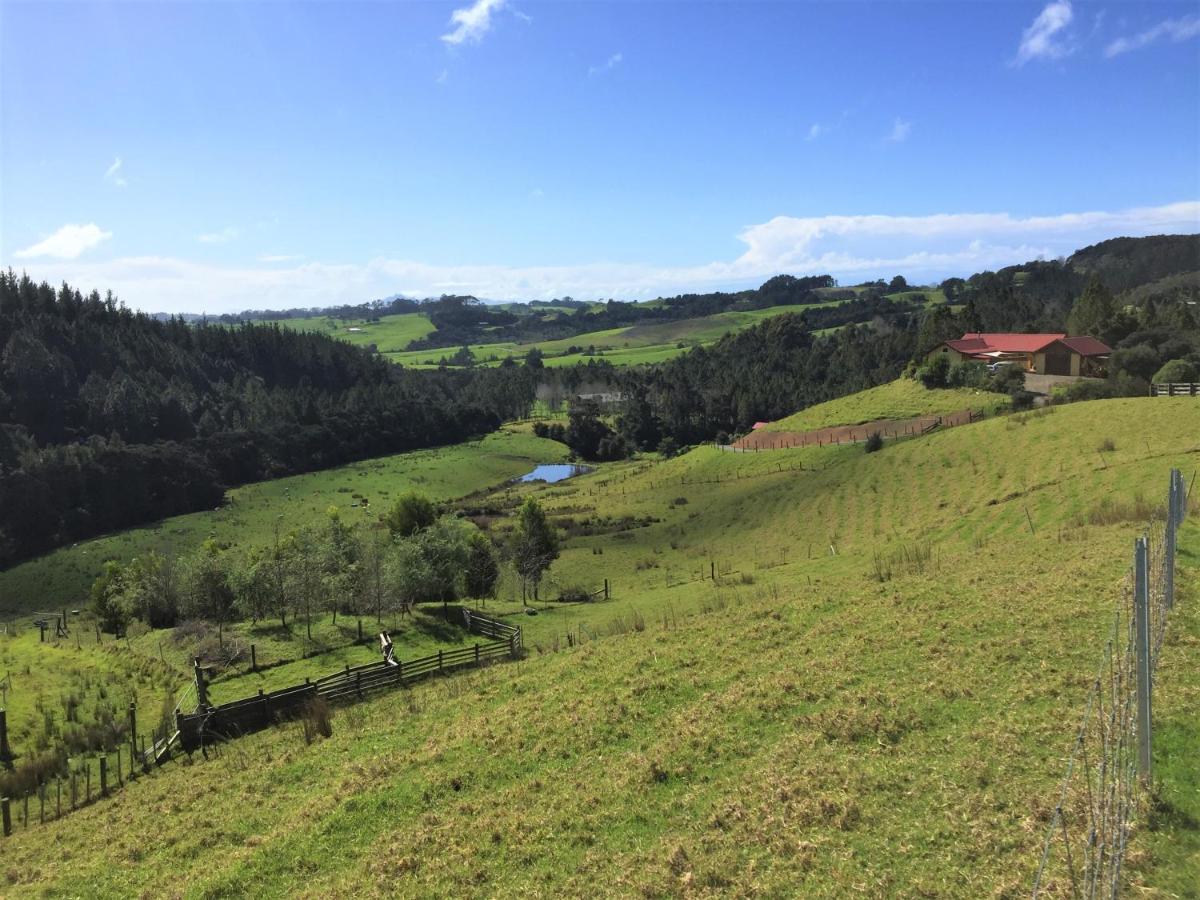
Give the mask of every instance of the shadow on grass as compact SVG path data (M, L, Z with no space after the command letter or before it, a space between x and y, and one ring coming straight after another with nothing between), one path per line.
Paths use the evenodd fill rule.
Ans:
M416 610L411 618L411 624L414 630L418 633L442 643L456 643L461 641L464 633L462 628L448 621L441 616L441 610L439 606L437 611Z

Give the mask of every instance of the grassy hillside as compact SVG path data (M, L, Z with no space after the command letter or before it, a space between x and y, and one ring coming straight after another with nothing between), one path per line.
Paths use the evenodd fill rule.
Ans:
M1132 537L1165 490L1167 468L1200 464L1200 404L1135 399L1089 403L984 422L886 446L876 454L843 447L741 456L700 448L670 462L631 461L555 486L506 488L497 503L535 491L571 537L551 573L556 583L613 581L611 603L541 606L538 616L521 616L510 585L489 609L520 615L531 658L395 693L336 713L333 737L307 746L293 725L231 743L213 760L173 765L83 812L12 838L3 848L11 893L159 893L168 882L187 896L321 896L357 894L528 896L607 892L626 895L1019 896L1027 892L1087 681L1095 669ZM1200 649L1194 641L1172 641L1165 671L1194 685ZM1182 540L1193 562L1200 547L1194 518ZM1158 877L1143 864L1136 878Z
M563 445L515 431L501 431L471 443L374 459L344 467L244 486L228 492L225 504L218 509L171 518L150 526L82 542L0 572L0 619L31 611L83 605L92 582L108 558L126 560L152 549L165 553L188 553L208 538L236 543L268 543L278 526L281 533L319 519L331 505L340 508L349 519L382 512L400 493L415 489L438 501L458 497L524 474L539 463L560 461L567 454Z
M660 361L691 347L715 342L728 333L746 328L774 315L802 312L807 306L778 306L757 310L724 312L705 317L642 324L588 332L567 338L526 343L504 342L474 344L469 347L480 363L493 364L510 357L523 357L532 349L537 348L546 355L547 365L569 365L586 361L591 356L582 352L590 349L615 365ZM387 354L393 361L406 365L431 366L455 353L456 347ZM842 301L832 301L818 306L837 305ZM568 352L572 348L579 348L577 352Z
M1011 406L1008 396L971 389L927 389L913 379L901 378L892 382L843 398L815 405L793 415L769 424L766 430L800 432L831 426L859 424L880 419L903 419L926 415L941 415L968 409L989 413Z
M392 352L402 350L412 341L422 338L434 331L434 327L428 316L422 313L404 313L382 316L374 320L364 319L345 319L322 316L269 320L282 327L296 330L318 332L360 346L374 344L380 352Z

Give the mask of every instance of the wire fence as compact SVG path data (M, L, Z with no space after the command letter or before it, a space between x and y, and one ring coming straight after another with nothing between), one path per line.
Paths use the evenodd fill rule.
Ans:
M1186 513L1188 494L1178 470L1172 470L1167 500L1135 543L1134 563L1123 584L1098 668L1090 686L1046 833L1032 889L1033 897L1117 898L1123 885L1123 866L1134 823L1145 804L1152 763L1152 714L1153 678L1174 599L1174 567L1176 532Z

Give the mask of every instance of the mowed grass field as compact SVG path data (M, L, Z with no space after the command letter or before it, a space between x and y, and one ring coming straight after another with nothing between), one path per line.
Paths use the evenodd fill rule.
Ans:
M769 431L801 432L839 425L852 425L883 419L906 419L926 415L943 415L967 409L990 414L1009 408L1011 404L1007 395L965 388L929 390L914 379L902 378L847 397L811 406L795 414L768 424L765 428Z
M322 519L329 506L336 506L350 522L380 515L402 493L414 489L438 501L459 497L522 475L538 464L559 462L567 455L564 445L515 430L506 430L457 446L417 451L365 461L334 469L243 486L228 492L225 505L215 510L170 518L156 524L82 542L0 572L0 620L32 612L84 606L90 586L108 559L128 560L152 549L165 554L190 553L208 538L235 544L266 544L293 529Z
M381 353L392 353L406 348L410 342L424 337L435 330L428 316L423 313L404 313L382 316L376 320L362 319L345 319L322 316L263 321L294 330L317 332L360 346L374 344Z
M634 460L556 485L505 489L535 492L570 536L550 572L555 583L612 581L614 600L589 604L538 604L538 616L522 615L509 584L488 610L510 613L525 629L529 658L426 684L336 712L332 738L307 745L294 724L232 742L213 760L176 764L65 820L18 834L5 843L3 875L11 894L120 896L177 891L184 896L561 896L1024 896L1029 888L1087 685L1095 670L1135 533L1165 491L1168 468L1200 466L1200 403L1145 398L1087 403L983 422L892 444L869 456L856 446L736 456L701 447L670 461ZM1162 725L1185 729L1169 747L1185 745L1200 648L1183 618L1164 652L1164 670L1179 683ZM1155 834L1135 833L1132 877L1153 892L1186 882L1188 858L1157 849ZM1191 585L1200 543L1195 512L1181 538Z

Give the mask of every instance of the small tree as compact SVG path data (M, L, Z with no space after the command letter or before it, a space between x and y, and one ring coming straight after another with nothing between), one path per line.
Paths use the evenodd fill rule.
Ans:
M359 609L374 610L377 623L381 623L387 594L385 575L387 559L387 551L390 545L390 536L380 530L372 530L362 542L360 554L361 564L360 577L357 584L360 595Z
M408 492L397 499L390 510L382 518L395 537L409 537L429 527L436 521L437 513L435 506L427 497L416 492Z
M525 500L519 511L513 546L514 565L522 583L522 604L527 602L528 588L532 584L534 600L538 597L538 586L545 571L559 554L558 536L553 526L549 523L541 506L532 496Z
M119 635L123 633L130 619L130 609L125 595L126 587L125 573L120 564L114 561L105 562L101 573L92 584L90 591L92 608L96 615L102 630Z
M191 615L217 623L219 643L223 647L223 627L231 620L235 605L235 599L228 573L228 563L224 553L214 540L204 542L199 552L188 560L183 581L185 608Z
M873 453L879 451L883 446L883 438L881 432L877 431L872 431L865 442L865 453Z
M497 582L500 574L500 568L492 542L481 532L477 530L470 533L467 539L467 564L465 588L467 596L481 599L494 596Z
M410 540L401 540L392 545L387 551L383 573L383 580L387 597L395 603L395 607L402 615L410 611L415 602L428 598L432 579L428 564L417 544Z

